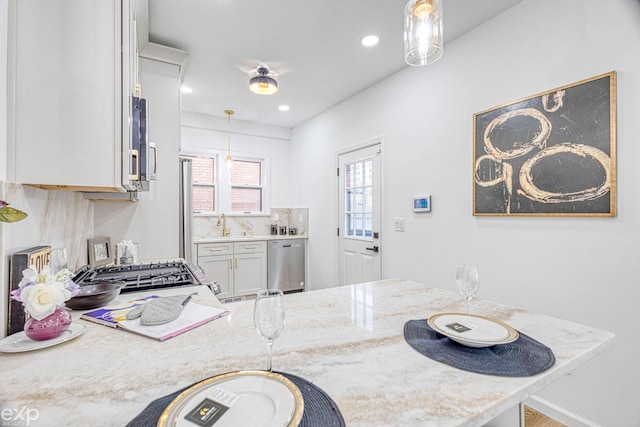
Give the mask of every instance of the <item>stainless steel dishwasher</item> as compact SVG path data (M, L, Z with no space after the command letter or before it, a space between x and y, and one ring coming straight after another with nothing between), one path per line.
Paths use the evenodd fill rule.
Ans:
M305 291L305 244L303 239L294 239L290 240L273 240L268 242L267 265L268 289L281 289L284 293Z

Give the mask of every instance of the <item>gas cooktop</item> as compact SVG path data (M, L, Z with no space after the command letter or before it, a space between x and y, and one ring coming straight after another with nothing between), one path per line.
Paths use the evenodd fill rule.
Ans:
M217 293L217 284L208 280L200 268L192 264L180 260L176 261L157 262L131 265L119 265L99 267L92 269L86 268L77 273L73 280L80 286L94 283L115 282L124 282L125 285L120 292L131 292L144 290L182 286L205 285L209 286L213 292Z

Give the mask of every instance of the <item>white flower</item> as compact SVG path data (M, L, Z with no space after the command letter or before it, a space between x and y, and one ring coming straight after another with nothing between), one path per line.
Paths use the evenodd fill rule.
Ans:
M19 288L23 288L31 283L34 283L38 282L38 273L35 266L31 265L30 267L22 271L23 278L19 283Z
M68 269L62 270L55 275L53 275L49 266L43 266L39 274L34 264L27 269L23 270L23 278L19 284L19 289L11 292L11 297L16 300L22 302L27 312L37 320L41 320L54 313L57 307L60 306L78 292L78 285L71 280L72 274Z
M65 302L65 291L71 293L66 291L62 283L56 282L42 282L34 285L25 287L22 291L21 296L22 301L30 315L36 319L41 320L54 313L57 307Z
M66 288L69 281L73 276L73 273L69 270L65 268L65 269L60 270L55 276L55 281L63 283Z

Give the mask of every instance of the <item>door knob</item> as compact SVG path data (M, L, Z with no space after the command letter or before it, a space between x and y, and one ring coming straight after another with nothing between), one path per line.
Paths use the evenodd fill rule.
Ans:
M366 250L374 251L372 252L377 253L379 252L379 248L378 246L374 246L370 248L368 247L367 246Z

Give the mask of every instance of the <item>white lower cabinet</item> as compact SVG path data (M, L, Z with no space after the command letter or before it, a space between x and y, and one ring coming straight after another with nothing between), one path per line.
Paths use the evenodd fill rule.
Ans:
M221 300L249 295L255 295L258 291L267 287L267 254L265 241L202 243L196 244L197 250L197 263L204 271L205 276L210 280L218 283L221 293L216 296Z

